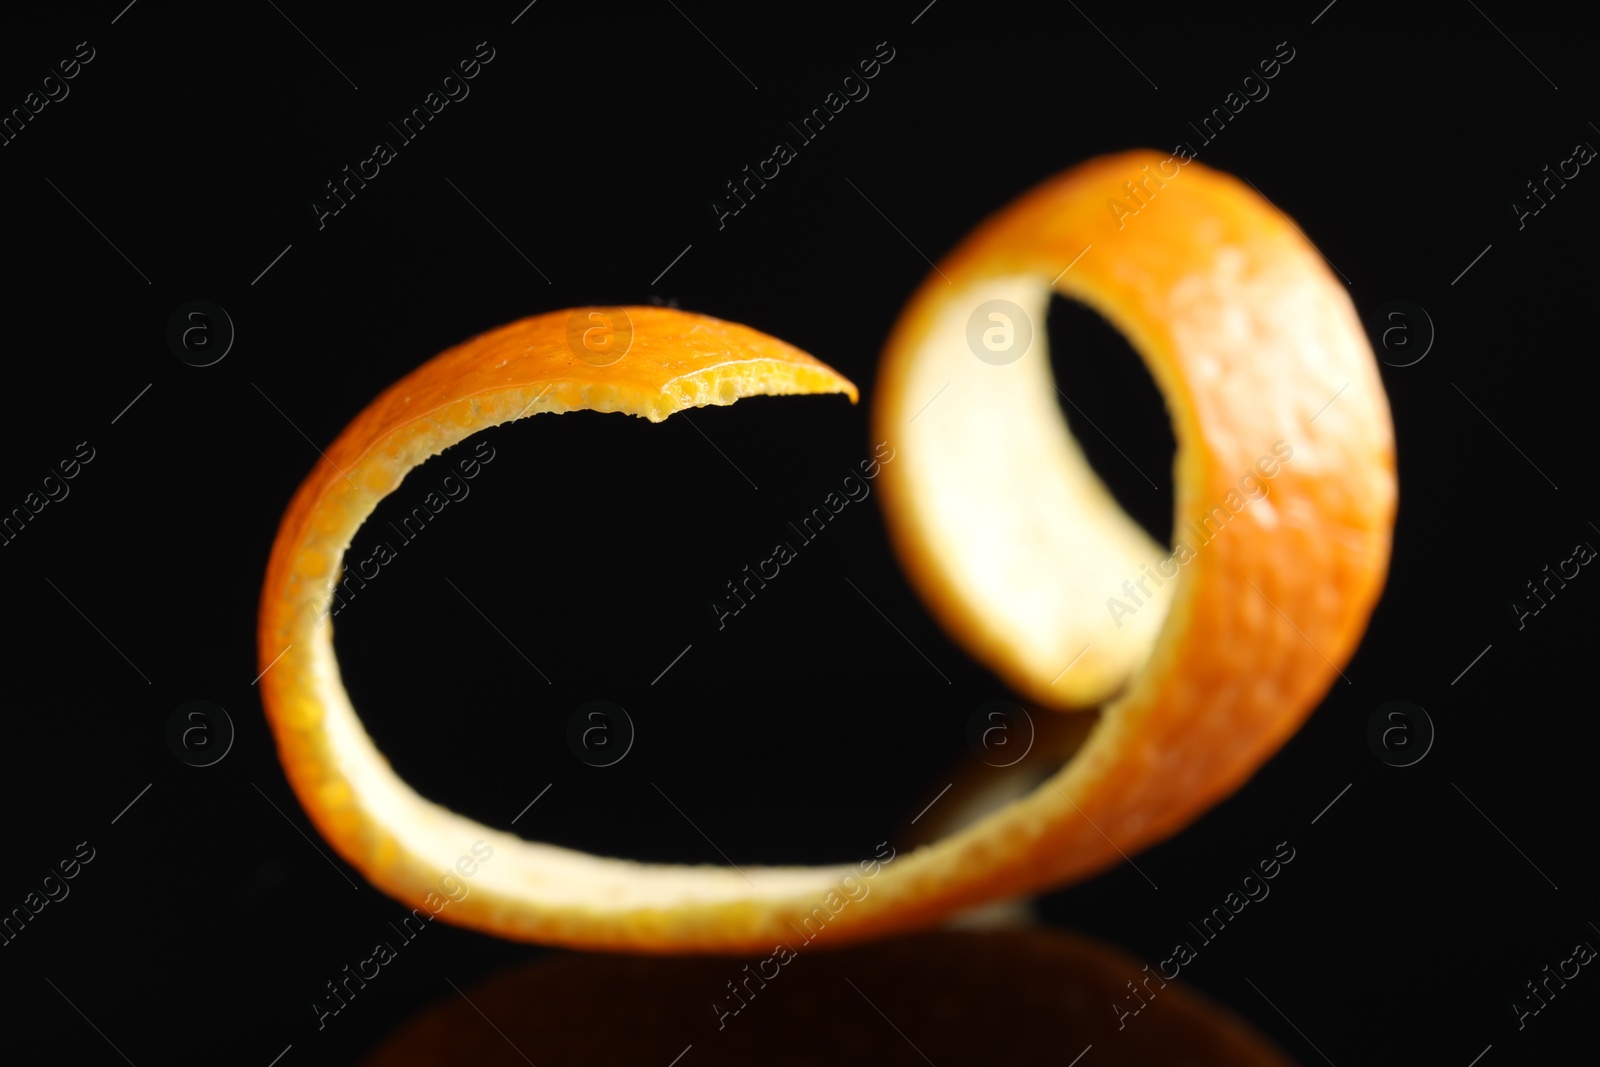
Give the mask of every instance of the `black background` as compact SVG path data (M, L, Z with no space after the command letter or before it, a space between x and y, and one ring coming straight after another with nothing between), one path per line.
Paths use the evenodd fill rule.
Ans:
M1509 201L1595 129L1592 26L1530 5L1234 5L921 5L533 4L418 6L205 5L114 1L65 13L11 12L0 50L0 104L9 109L83 39L96 56L1 154L9 341L1 507L9 511L84 439L96 458L0 555L11 635L5 643L7 848L0 907L9 911L81 840L97 857L0 955L10 1036L73 1061L215 1062L349 1063L421 1006L542 949L441 926L320 1033L306 1003L402 909L324 851L283 778L252 681L260 578L280 516L317 454L378 391L446 346L515 318L576 305L669 303L752 325L814 353L862 386L861 406L837 397L752 400L661 423L586 412L490 430L496 458L455 505L340 615L337 641L348 689L379 744L422 793L501 829L549 784L515 830L543 840L642 859L750 864L864 857L934 798L964 758L968 715L1006 689L940 632L893 560L875 502L854 506L721 633L706 602L873 448L866 423L878 349L912 287L977 222L1044 177L1105 151L1195 142L1203 163L1250 178L1336 263L1363 318L1397 298L1426 308L1438 337L1422 363L1382 369L1394 412L1401 485L1392 572L1361 649L1310 721L1239 793L1136 862L1038 901L1042 918L1159 960L1247 867L1287 839L1297 860L1183 976L1307 1062L1510 1062L1542 1062L1591 1035L1600 982L1586 971L1520 1032L1508 1002L1582 938L1600 945L1593 850L1594 640L1600 580L1586 571L1520 631L1508 601L1582 539L1600 545L1593 495L1592 246L1600 184L1589 166L1520 231ZM1051 317L1057 376L1128 461L1065 412L1118 498L1160 534L1170 520L1172 442L1158 398L1128 346L1089 313L1063 305ZM320 230L308 203L481 40L496 56L457 101ZM708 202L884 40L896 53L859 100L720 231ZM606 771L580 765L563 741L568 713L589 698L625 706L640 732L633 752ZM227 759L200 770L174 759L163 734L171 710L190 698L220 703L238 731ZM165 344L168 315L191 298L225 306L238 338L218 365L187 367ZM1366 743L1368 716L1391 698L1425 706L1438 737L1417 766L1386 767ZM1283 40L1296 57L1209 147L1185 123L1208 111ZM387 506L409 505L445 472L440 459L416 471Z

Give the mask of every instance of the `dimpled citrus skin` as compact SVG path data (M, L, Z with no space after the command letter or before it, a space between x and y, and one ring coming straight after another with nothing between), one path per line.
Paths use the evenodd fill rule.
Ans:
M499 850L470 883L471 895L439 912L444 920L536 941L604 942L620 948L658 936L648 932L665 921L647 908L629 908L626 923L592 920L583 906L532 907L521 897L525 884L566 883L565 897L584 895L584 878L562 873L587 860L623 881L644 866L596 859L493 831L414 795L372 744L349 705L332 648L333 619L319 621L354 535L382 498L397 488L407 471L481 429L541 413L584 410L625 412L659 422L678 410L761 394L844 393L855 403L857 387L800 349L739 324L668 308L630 307L555 311L494 329L436 356L385 390L330 443L294 496L282 521L266 569L259 617L258 652L263 700L287 777L315 827L339 853L384 891L412 906L426 907L441 878L480 837ZM570 338L589 326L589 311L607 312L615 325L631 321L631 345L622 359L582 359ZM692 891L703 879L743 881L731 870L682 867L669 880ZM700 923L721 927L727 910L708 908ZM830 869L806 874L806 885L838 876Z
M513 324L440 355L380 396L331 446L293 500L274 547L263 592L259 646L264 700L289 780L314 823L339 852L385 892L417 907L475 838L495 851L472 878L470 896L439 911L440 919L517 939L591 948L658 953L768 953L812 918L824 922L815 944L825 948L937 923L963 907L1053 888L1111 866L1187 824L1240 784L1304 721L1355 649L1386 572L1396 496L1390 418L1372 356L1347 295L1306 240L1261 197L1235 180L1191 162L1122 228L1105 203L1161 156L1136 152L1092 161L1042 185L977 229L910 300L886 348L873 417L876 436L899 450L879 482L892 539L915 584L950 631L1024 695L1052 706L1077 706L1108 686L1121 687L1078 753L1041 788L943 839L865 868L723 867L629 863L540 844L484 827L423 799L398 779L362 729L340 683L328 629L314 624L355 530L408 469L479 429L531 413L589 408L663 418L684 407L759 393L848 392L855 387L803 353L743 327L663 309L634 308L634 351L611 367L591 368L566 350L566 311ZM1011 656L1005 636L1017 626L990 603L955 594L972 559L952 558L927 520L929 495L969 493L975 471L924 469L912 417L934 391L918 389L918 352L935 322L961 329L972 285L1017 276L1059 289L1100 309L1142 353L1167 398L1177 437L1175 530L1221 500L1278 439L1294 447L1266 497L1249 505L1179 573L1159 629L1102 659L1091 653L1058 693L1036 661ZM773 683L810 666L801 650L773 656ZM1071 611L1104 620L1104 602L1089 597ZM847 875L869 891L842 902ZM1109 521L1105 507L1081 515L1083 524ZM794 778L794 789L828 787Z
M944 303L981 279L1028 274L1099 310L1140 352L1166 399L1176 434L1174 535L1224 499L1275 441L1286 441L1294 453L1270 481L1270 494L1244 508L1181 569L1169 614L1142 668L1134 670L1075 760L1030 798L974 826L955 870L984 869L992 887L1013 893L1063 882L1117 862L1189 822L1238 786L1302 724L1353 653L1386 576L1397 495L1390 414L1375 362L1350 299L1316 250L1275 208L1238 180L1190 161L1158 188L1135 218L1108 209L1109 199L1131 204L1124 185L1167 157L1142 150L1093 160L1041 185L985 223L946 259L908 304L886 348L874 411L875 434L900 440L927 395L908 391L916 352ZM1070 706L1045 674L1026 673L993 638L1005 623L986 616L990 606L954 594L949 576L963 561L939 556L909 476L910 444L879 482L894 545L919 590L951 633L1028 697L1050 706ZM1105 617L1106 606L1097 598L1080 609ZM1058 661L1064 665L1079 649L1067 646ZM1123 576L1107 575L1108 595ZM1064 275L1061 268L1092 246Z

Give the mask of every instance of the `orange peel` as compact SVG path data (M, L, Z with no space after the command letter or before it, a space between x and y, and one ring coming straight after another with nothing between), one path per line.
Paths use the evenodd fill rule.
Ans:
M1119 234L1103 202L1155 155L1133 154L1093 161L1043 185L976 231L911 300L888 344L873 421L898 451L884 498L892 536L917 585L955 635L1028 697L1072 707L1122 687L1076 756L1043 786L944 839L878 864L736 868L639 863L533 842L483 826L421 797L396 775L362 727L340 680L329 627L317 625L354 533L408 470L480 429L545 411L616 410L659 421L684 408L759 394L857 393L847 380L800 350L742 326L662 308L628 308L634 336L627 357L602 367L573 357L566 311L519 321L444 352L384 392L344 430L293 498L272 550L262 594L258 643L264 704L289 781L315 826L340 854L387 894L419 908L474 841L494 849L472 878L470 894L438 912L440 919L509 938L587 948L659 953L766 951L821 919L828 947L933 924L967 906L1025 894L1091 874L1174 831L1242 781L1304 720L1358 640L1386 572L1395 496L1391 426L1372 356L1349 301L1304 237L1254 192L1192 162ZM1161 617L1108 656L1084 657L1082 673L1057 694L1032 646L1010 648L1019 618L1005 597L973 595L962 577L1016 535L1040 542L1025 551L1042 566L1081 536L1101 575L1154 549L1095 482L1060 456L1031 472L1074 479L1043 527L1007 526L1027 511L976 485L981 468L959 461L937 470L941 450L912 415L932 366L960 339L975 298L994 293L1044 306L1053 276L1061 291L1101 309L1140 349L1171 404L1178 436L1176 516L1192 520L1277 438L1293 439L1294 457L1262 499L1180 572ZM1049 426L1070 445L1052 397L1013 388L951 391L979 426ZM928 500L962 497L999 508L989 541L940 538ZM1099 604L1055 569L1042 572L1074 606L1059 614L1052 636L1094 631ZM960 434L961 426L929 411L926 426ZM1056 273L1089 243L1103 254ZM1034 494L1055 492L1032 477L1009 483Z
M960 864L984 866L995 898L1066 883L1162 839L1240 786L1308 717L1358 645L1387 574L1397 496L1391 416L1374 357L1350 298L1314 246L1289 219L1248 185L1198 163L1136 150L1092 160L1040 185L976 229L911 298L886 345L873 412L875 435L896 443L897 459L879 482L891 539L916 588L952 636L1028 700L1063 711L1109 701L1081 749L1047 785L933 848L964 851ZM1155 543L1121 508L1085 460L1058 408L1042 326L1052 291L1098 310L1139 352L1165 398L1175 429L1174 552ZM990 327L1014 330L1036 324L1028 352L986 361L969 342L969 323L988 301L1007 301L1029 319Z

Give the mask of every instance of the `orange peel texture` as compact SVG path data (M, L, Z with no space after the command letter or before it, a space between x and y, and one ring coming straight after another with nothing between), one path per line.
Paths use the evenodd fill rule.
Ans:
M471 878L471 894L438 912L441 919L513 939L642 953L765 953L822 922L828 947L933 924L968 906L1026 894L1086 876L1171 833L1243 781L1305 718L1354 649L1385 575L1395 500L1391 422L1372 356L1347 296L1294 226L1245 186L1191 162L1120 229L1105 201L1160 156L1140 153L1092 161L1039 187L978 229L909 302L886 351L873 421L899 453L881 483L892 537L918 588L954 635L1028 697L1063 707L1089 704L1120 688L1076 756L1041 787L942 840L893 856L829 867L725 867L635 863L532 842L484 826L422 798L395 774L362 727L340 680L329 627L317 625L356 529L411 468L480 429L544 411L617 410L660 421L679 409L760 394L847 392L855 386L805 353L745 327L662 308L629 308L634 334L628 356L601 368L573 358L566 311L507 325L443 353L383 393L344 430L295 495L273 546L262 596L258 649L264 701L289 782L320 833L377 887L409 905L425 908L442 875L480 839L494 850ZM1077 454L1053 400L1041 328L1051 283L1102 311L1145 357L1169 402L1178 434L1176 524L1198 519L1280 438L1294 449L1270 485L1164 587L1168 599L1120 643L1102 604L1141 563L1167 555L1123 515ZM993 296L1034 309L1035 352L1005 367L984 364L965 349L970 311ZM1059 608L1019 610L1016 589L993 577L988 552L1023 554ZM986 533L939 525L961 499L994 518ZM1000 431L1035 434L1036 454L1007 452ZM1051 676L1096 635L1106 640L1052 685ZM940 436L966 441L976 458L962 458ZM947 380L951 386L919 417L915 413Z
M873 412L876 436L895 443L898 455L879 483L891 539L915 586L950 634L1028 700L1062 711L1105 702L1100 720L1069 764L1037 791L935 847L950 875L938 896L965 897L976 879L996 898L1058 885L1108 866L1174 832L1241 785L1309 716L1361 639L1388 568L1397 493L1390 412L1370 346L1345 288L1296 226L1249 186L1198 163L1137 151L1094 159L1040 185L985 222L928 278L902 313L885 350ZM1173 549L1158 545L1126 515L1090 468L1060 414L1043 332L1052 290L1094 308L1138 350L1166 400L1175 433ZM1032 343L1019 357L1004 344L1031 325ZM985 327L1002 352L981 356Z

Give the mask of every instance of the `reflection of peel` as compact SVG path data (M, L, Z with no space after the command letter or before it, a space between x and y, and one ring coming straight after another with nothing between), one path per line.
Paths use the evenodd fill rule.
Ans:
M1140 1014L1120 1029L1111 1005L1128 996L1127 981L1143 974L1141 964L1115 948L1057 930L933 934L807 957L766 982L750 977L739 1017L719 1020L711 1004L728 993L729 961L713 959L626 959L582 955L537 960L444 995L398 1028L364 1062L364 1067L526 1067L526 1062L666 1065L693 1045L683 1065L867 1063L943 1064L1068 1063L1092 1044L1080 1067L1180 1064L1197 1067L1289 1067L1291 1060L1231 1012L1174 981L1166 983Z

